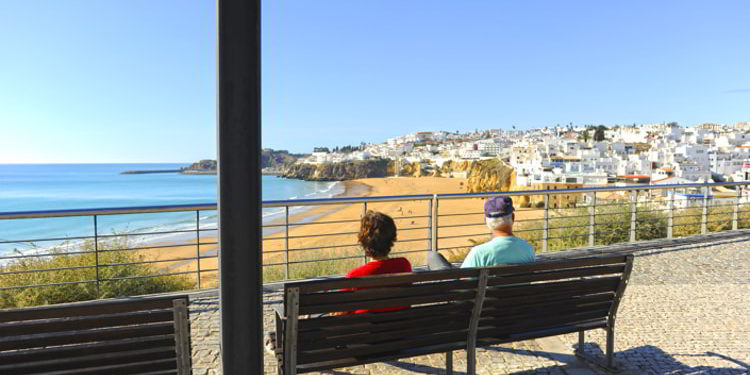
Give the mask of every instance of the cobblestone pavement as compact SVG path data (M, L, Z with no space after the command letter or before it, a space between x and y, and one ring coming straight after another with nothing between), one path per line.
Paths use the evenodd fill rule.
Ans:
M631 279L619 309L616 326L615 359L628 373L639 374L750 374L750 268L750 238L727 240L706 244L680 246L675 248L637 252ZM602 351L606 341L604 333L598 330L587 332L585 351L591 355L603 357ZM577 334L558 336L568 348L577 345ZM606 372L595 368L600 373Z
M750 374L750 236L742 238L718 240L708 244L689 244L665 249L637 252L631 280L619 310L616 331L616 360L623 374ZM477 369L479 374L561 374L576 375L609 374L594 364L578 362L572 354L577 341L577 334L477 349ZM194 375L220 374L218 297L215 292L191 296L190 309ZM322 374L444 374L445 355L437 354L401 360L340 369ZM605 336L603 330L587 331L585 351L590 355L602 359ZM270 330L273 322L269 303L280 299L279 293L266 293L265 329ZM465 351L456 351L454 355L454 370L461 375L466 369ZM275 360L266 354L265 369L267 374L276 374Z

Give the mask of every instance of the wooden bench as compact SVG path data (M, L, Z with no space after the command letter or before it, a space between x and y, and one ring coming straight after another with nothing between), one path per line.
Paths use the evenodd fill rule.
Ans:
M276 354L280 374L292 374L332 369L436 353L446 353L446 370L452 374L452 350L466 349L467 354L467 374L475 374L475 347L484 346L575 332L579 332L580 345L577 354L582 355L583 331L604 327L607 331L607 358L611 368L616 311L632 268L633 255L538 262L528 264L389 275L346 279L333 279L287 283L284 288L284 304L276 309ZM340 316L321 315L335 312L403 306L412 306L401 310L352 314Z
M187 310L187 296L159 296L127 298L14 309L0 310L0 375L60 374L191 374L191 359L189 325Z

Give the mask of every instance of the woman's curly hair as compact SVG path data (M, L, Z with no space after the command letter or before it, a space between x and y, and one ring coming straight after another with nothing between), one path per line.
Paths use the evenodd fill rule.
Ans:
M364 249L366 255L370 257L380 257L385 256L390 252L396 237L396 227L393 219L389 216L379 212L368 210L361 220L361 225L358 237L358 241Z

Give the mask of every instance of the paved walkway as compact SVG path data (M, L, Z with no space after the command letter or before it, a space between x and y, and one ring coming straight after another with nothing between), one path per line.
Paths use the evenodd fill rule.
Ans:
M620 374L732 374L750 374L750 234L735 238L717 238L709 243L690 243L654 250L637 252L631 280L620 308L616 330L616 360L623 370ZM576 359L572 354L578 335L572 334L478 349L477 360L479 374L558 374L581 375L609 374L597 366ZM219 326L218 301L215 292L193 296L190 308L194 375L220 374L218 336ZM444 356L440 354L341 369L323 374L444 374ZM587 331L585 351L592 355L603 357L604 331ZM454 358L454 369L460 374L466 369L465 352L457 351ZM275 361L267 354L265 368L267 374L275 374ZM265 323L266 330L272 327L272 315L267 307ZM266 293L267 302L279 299L278 293Z

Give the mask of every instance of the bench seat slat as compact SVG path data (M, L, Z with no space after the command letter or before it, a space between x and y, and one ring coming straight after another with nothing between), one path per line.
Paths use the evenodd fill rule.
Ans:
M414 316L407 319L403 319L373 323L366 322L355 324L350 323L346 325L333 325L329 326L324 329L301 331L298 340L301 343L322 339L329 337L356 333L365 331L372 332L378 332L408 328L420 325L428 325L443 321L459 321L464 319L468 320L471 314L471 310L462 310L450 313L443 312L436 314L426 314L423 316Z
M156 323L134 326L82 331L75 331L65 332L53 335L36 335L33 337L23 336L0 340L0 350L24 349L29 348L46 346L71 344L136 337L160 335L174 333L174 324L170 322L168 323Z
M502 275L508 275L528 273L538 271L571 269L583 267L600 266L604 265L625 264L627 261L627 256L614 256L610 257L595 257L570 260L554 260L541 262L507 265L503 265L488 267L490 277Z
M507 306L514 306L524 304L544 303L546 301L551 301L566 300L574 298L588 298L609 296L609 298L614 298L614 292L610 290L606 290L600 291L590 290L584 293L579 290L577 291L558 292L557 294L550 294L542 293L535 295L522 296L509 299L502 299L494 297L488 297L482 306L486 308L489 307L499 308Z
M43 373L46 375L99 375L103 374L112 375L138 375L152 372L160 370L176 370L177 366L176 361L173 357L172 359L167 359L144 361L133 363L118 365L92 367L85 369L63 370Z
M140 299L107 300L76 303L66 306L51 305L45 306L26 308L11 309L0 311L0 323L15 321L22 321L40 319L48 319L66 317L72 317L120 313L126 312L172 308L172 300L180 298L188 298L185 296L174 296L172 297L167 297Z
M483 305L482 316L501 314L512 314L517 311L532 311L539 310L554 311L556 307L571 305L585 305L599 303L606 303L611 304L615 298L611 292L604 294L598 294L565 298L551 299L547 301L536 301L529 303L512 303L502 300L486 300L487 304Z
M0 338L5 337L32 334L42 332L48 333L66 331L110 327L134 324L139 323L150 323L171 321L174 319L172 310L152 310L150 311L141 311L106 315L62 318L47 320L38 320L6 323L0 324Z
M353 314L333 317L329 316L307 319L298 320L299 330L313 329L323 327L330 327L343 326L362 323L367 324L372 324L389 321L401 320L416 317L466 312L472 309L473 303L468 301L454 303L435 305L418 306L396 311Z
M82 344L30 349L0 353L0 363L9 364L42 361L70 357L91 355L109 353L114 353L131 350L135 347L142 349L161 347L174 345L176 339L172 333L167 335L161 335L108 341L91 344Z
M358 347L342 349L338 349L334 348L327 350L314 353L304 352L298 353L298 364L310 363L354 357L373 355L378 353L385 354L396 351L422 346L445 344L458 341L465 343L467 335L465 332L450 332L430 335L414 338L404 338L401 340L373 345L367 345L363 347Z
M549 271L509 276L500 276L490 277L488 281L488 286L494 286L530 282L549 281L583 277L598 276L616 274L620 274L624 271L625 265L610 265L608 266L590 267L578 269L557 271Z
M539 329L551 329L560 326L565 326L578 323L585 323L593 320L602 321L606 319L608 310L590 311L584 310L576 314L567 314L563 316L550 316L543 319L538 318L535 320L506 320L500 319L493 321L480 322L478 333L478 337L496 336L500 337L512 334Z
M298 346L300 350L305 351L350 344L364 344L391 339L404 336L413 336L425 334L445 332L461 330L462 331L467 331L470 318L469 314L464 316L434 318L415 321L398 322L401 324L393 324L385 327L381 324L372 325L368 327L358 327L357 331L343 333L339 331L326 331L327 336L323 337L301 334L298 340Z
M59 370L84 369L94 367L99 367L109 365L123 365L152 360L156 360L174 358L175 346L169 346L151 349L92 355L80 357L69 357L61 358L39 362L35 362L10 365L0 365L0 372L4 375L19 375L31 373L40 373Z
M305 306L323 304L336 303L341 301L350 302L386 298L405 297L436 294L448 292L454 290L462 290L475 288L477 284L477 280L457 280L453 281L446 281L414 284L395 287L388 287L335 292L321 293L306 295L300 300L300 306Z
M565 281L528 285L522 286L508 286L487 288L486 297L512 299L516 297L523 298L530 296L549 295L553 295L557 293L580 293L581 295L590 294L598 292L615 291L619 285L620 281L620 277L604 277L594 279Z
M318 280L289 283L285 285L285 288L299 288L300 294L302 295L315 292L353 288L380 287L395 286L420 282L456 279L474 277L478 277L479 269L453 269L451 270L426 272L422 273L410 273L388 274L373 276L350 278L342 278L330 280Z
M606 327L606 321L602 320L593 320L595 321L584 322L568 325L562 325L553 329L543 329L511 335L506 337L493 337L489 336L478 339L477 346L487 346L513 342L559 335L562 334L578 332L583 330L587 330Z
M384 355L380 354L376 355L345 358L331 361L323 361L298 365L298 373L303 373L323 371L338 368L386 361L401 358L419 356L425 354L438 353L442 353L453 350L465 349L465 342L454 343L437 345L408 349L397 352Z
M602 316L606 317L612 304L608 302L599 302L594 304L581 306L579 305L571 305L567 306L563 305L557 306L553 308L541 310L515 311L507 314L501 313L480 318L479 322L479 326L504 325L514 323L522 324L529 321L542 322L549 320L556 321L554 319L563 320L569 317L574 319L579 314L589 311L606 311Z
M299 314L309 314L326 313L346 311L353 311L361 309L375 309L415 305L419 304L436 303L461 300L473 300L476 295L476 290L468 290L464 291L458 291L442 294L436 294L425 296L418 296L398 298L385 298L378 300L359 301L320 305L306 306L299 306Z

